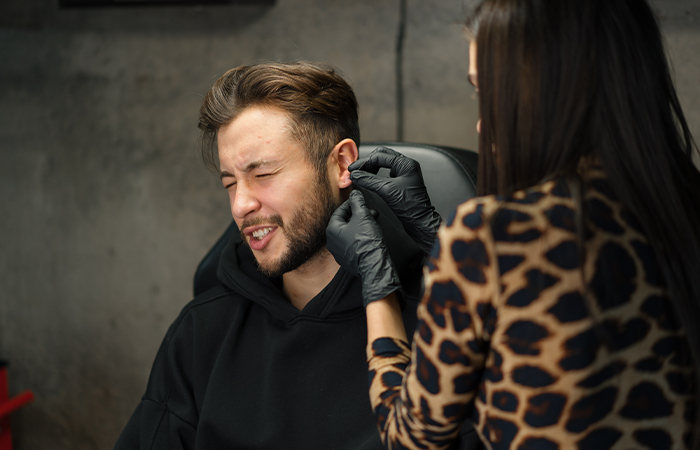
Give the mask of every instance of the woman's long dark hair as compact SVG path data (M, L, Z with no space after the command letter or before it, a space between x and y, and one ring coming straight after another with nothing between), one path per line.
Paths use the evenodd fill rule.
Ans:
M654 14L645 0L483 0L466 26L476 39L481 122L479 177L480 194L506 194L556 178L577 179L577 167L582 157L595 157L600 161L615 194L641 223L665 278L675 312L687 335L696 374L695 393L697 406L700 383L700 212L700 174L692 163L692 154L697 148L690 133L674 88L659 27ZM694 448L699 448L700 414L696 414Z

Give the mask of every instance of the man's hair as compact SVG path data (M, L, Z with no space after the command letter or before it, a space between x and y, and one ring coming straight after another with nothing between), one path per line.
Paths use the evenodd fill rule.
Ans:
M352 88L332 67L306 62L290 63L265 63L241 66L230 70L217 80L202 102L198 127L202 130L201 145L202 156L207 167L217 170L216 142L219 129L230 124L238 115L251 106L266 106L279 108L289 114L291 136L305 148L307 158L317 171L324 172L328 155L336 144L346 138L351 138L359 147L360 139L358 120L358 105Z

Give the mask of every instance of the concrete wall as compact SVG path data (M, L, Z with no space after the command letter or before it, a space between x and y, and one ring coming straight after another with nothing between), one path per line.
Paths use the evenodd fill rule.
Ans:
M216 178L203 168L197 150L197 121L200 99L214 81L229 68L254 61L304 59L326 61L338 67L355 88L361 107L361 126L364 140L395 139L397 127L395 72L396 43L400 20L400 0L278 0L274 5L195 8L162 8L59 10L54 0L4 0L0 5L0 357L10 360L10 393L32 388L38 399L12 416L17 450L110 449L143 392L154 355L169 324L191 296L191 278L197 263L230 220L227 199ZM463 0L408 0L405 19L403 139L476 149L477 104L467 84L467 48L459 23L464 14ZM696 137L700 137L700 7L697 0L657 1L673 58L680 97Z

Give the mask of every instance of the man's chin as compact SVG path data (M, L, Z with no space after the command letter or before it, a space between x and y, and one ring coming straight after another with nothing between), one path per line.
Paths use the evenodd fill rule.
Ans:
M269 278L277 278L281 277L284 273L279 265L272 264L268 263L261 264L256 258L258 269L262 274Z
M263 268L259 266L259 269L262 274L266 277L272 279L277 278L281 278L283 274L284 273L281 273L277 270L271 270Z
M269 278L276 278L281 277L284 273L280 263L281 258L277 258L274 260L272 260L264 254L270 252L260 251L254 250L248 245L252 252L255 259L258 270L262 273Z
M291 254L288 252L274 261L265 260L261 262L256 255L256 261L259 271L269 278L277 278L281 277L285 274L309 266L315 262L326 250L327 252L325 245L316 250L313 254L302 257L298 254Z
M260 251L252 250L259 271L268 278L277 278L282 277L283 274L294 269L285 266L286 255L284 254L275 258L270 257L270 252L264 250Z

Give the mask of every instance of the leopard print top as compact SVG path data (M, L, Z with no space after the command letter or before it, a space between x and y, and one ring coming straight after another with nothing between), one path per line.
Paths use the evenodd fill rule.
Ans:
M455 215L444 223L425 271L426 291L418 311L419 321L411 348L404 342L383 337L368 344L370 397L384 444L391 449L447 448L465 419L472 421L487 449L679 449L689 445L694 411L693 367L689 357L688 342L674 315L661 274L641 227L612 194L601 172L587 172L585 235L587 256L580 271L575 225L574 203L563 181L552 181L506 198L490 196L473 199L459 206Z

